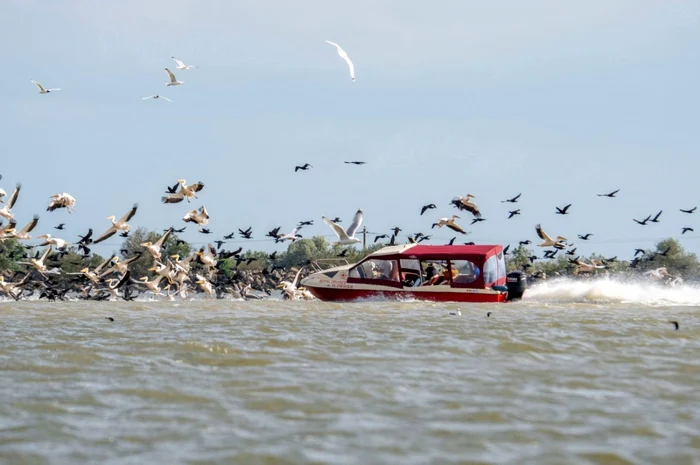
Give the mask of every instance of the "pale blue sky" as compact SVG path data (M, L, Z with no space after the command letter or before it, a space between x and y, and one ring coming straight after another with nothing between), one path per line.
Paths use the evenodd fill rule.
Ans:
M0 184L8 192L18 180L25 186L14 210L21 224L37 212L42 216L35 237L63 221L69 225L59 236L72 241L91 226L97 235L109 226L107 215L121 216L137 201L141 208L131 224L150 228L181 227L184 212L201 204L161 205L164 188L179 178L206 183L200 197L210 211L213 236L199 236L191 225L182 237L197 243L252 225L256 239L277 225L289 232L298 221L314 219L316 226L300 231L304 236L332 233L320 216L341 216L347 225L358 206L364 209L367 229L382 232L397 224L407 232L428 231L434 219L454 213L448 202L455 196L473 193L487 221L474 226L465 240L504 244L536 238L534 225L539 222L549 234L567 236L585 253L596 251L629 258L634 247L649 247L658 239L675 235L691 251L700 252L700 214L684 215L677 210L700 204L696 189L700 66L698 58L700 6L697 2L621 0L579 2L543 1L356 1L342 4L328 1L170 1L66 2L11 0L0 3L2 125ZM77 213L45 212L49 194L66 191L77 197ZM171 54L201 68L176 74L186 85L167 89L165 67L174 67ZM344 62L324 39L340 43L355 63L357 81L351 82ZM506 221L508 206L499 201L523 191L520 216ZM663 209L662 223L641 228L631 221ZM40 96L29 78L62 91ZM570 216L554 215L555 207L573 203ZM436 230L433 243L447 242L454 234ZM441 209L418 216L421 205L435 202ZM596 194L621 188L618 199L597 198ZM156 93L172 98L174 103L140 99ZM315 168L294 174L294 165L309 162ZM347 166L343 160L367 160L365 167ZM247 245L272 250L283 246L256 242ZM682 226L697 226L698 232L679 236ZM588 244L576 239L576 234L594 233ZM107 254L118 246L104 245L93 250Z

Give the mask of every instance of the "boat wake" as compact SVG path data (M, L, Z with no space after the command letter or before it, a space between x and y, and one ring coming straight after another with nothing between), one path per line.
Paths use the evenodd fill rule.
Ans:
M527 289L523 298L523 302L542 303L630 303L657 306L679 305L686 306L700 306L700 287L688 285L671 286L653 283L646 281L629 281L606 278L588 280L576 279L558 279L536 284Z

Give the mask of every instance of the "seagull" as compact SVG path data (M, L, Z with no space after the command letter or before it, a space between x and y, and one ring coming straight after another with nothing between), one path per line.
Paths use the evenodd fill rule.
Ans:
M332 45L336 47L337 49L338 55L345 60L349 67L350 76L351 76L353 82L355 81L354 68L354 66L352 62L345 51L337 44L333 42L326 40L327 43Z
M112 226L104 233L97 239L92 243L96 244L99 243L107 239L113 235L118 231L122 231L127 234L131 229L127 222L135 215L138 208L138 204L134 204L131 210L121 218L117 221L115 221L115 216L111 216L106 218L112 222Z
M619 189L618 189L614 191L606 194L597 194L598 196L602 196L612 198L614 198L619 191L621 190Z
M297 232L298 228L294 228L290 233L280 235L277 237L275 242L282 242L286 240L289 240L293 242L296 241L297 237L298 237Z
M173 56L170 57L177 63L177 65L176 69L181 70L187 70L197 68L197 66L191 65L187 65L182 61Z
M41 84L35 81L30 79L30 82L34 83L39 89L39 93L42 94L47 94L54 91L58 91L62 89L58 88L52 88L48 89L44 88Z
M441 227L446 226L451 229L462 234L467 234L465 230L460 226L455 223L455 219L461 218L455 214L450 218L440 218L437 223L434 223L431 228L431 229L436 226Z
M303 164L305 165L300 166L296 166L295 168L295 172L297 172L299 170L309 170L307 169L314 167L308 163Z
M435 209L437 208L436 205L431 203L432 204L424 205L421 209L421 215L422 215L429 209Z
M698 207L693 207L693 208L688 210L680 209L681 212L685 213L690 214L694 213L697 208Z
M516 209L518 210L510 211L509 210L509 214L508 219L512 219L511 218L516 215L520 215L520 209Z
M520 197L521 195L521 193L518 194L518 195L510 199L508 199L500 202L503 203L516 203Z
M552 246L558 249L566 247L564 246L566 245L562 242L568 240L564 237L560 236L556 236L556 240L551 239L541 227L538 223L536 226L536 231L538 235L544 242L537 246L544 247L548 247Z
M170 82L166 83L166 86L174 86L183 85L185 81L178 81L173 73L167 68L165 68L165 70L168 74L170 78Z
M363 214L362 209L358 209L349 227L345 230L335 222L330 220L324 216L322 216L323 221L333 230L338 237L339 240L331 244L333 245L348 245L361 242L361 240L354 237L354 235L359 227L363 219Z
M559 214L564 215L568 214L568 210L571 206L573 204L569 204L562 208L556 207L555 207L557 211L556 210L556 214Z
M158 95L151 95L153 96L143 97L142 100L152 99L156 100L161 99L165 100L169 102L174 102L170 99L169 99L166 97Z

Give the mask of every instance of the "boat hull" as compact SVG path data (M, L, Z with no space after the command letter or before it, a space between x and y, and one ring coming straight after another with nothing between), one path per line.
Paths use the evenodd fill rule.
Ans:
M318 287L306 287L316 298L323 301L348 302L369 299L404 300L416 300L440 302L461 302L484 303L493 303L506 302L507 297L507 293L503 292L451 292L427 291L413 292L406 290L381 290L359 289L345 289Z

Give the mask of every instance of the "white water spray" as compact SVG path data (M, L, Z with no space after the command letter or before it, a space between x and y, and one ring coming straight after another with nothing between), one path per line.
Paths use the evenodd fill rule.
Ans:
M638 281L604 278L582 279L568 279L564 278L538 283L527 289L523 297L523 302L572 303L628 303L658 306L678 305L687 306L700 306L700 287L688 285L671 286L645 281Z

